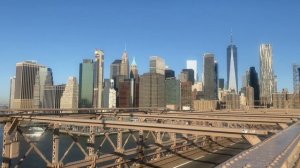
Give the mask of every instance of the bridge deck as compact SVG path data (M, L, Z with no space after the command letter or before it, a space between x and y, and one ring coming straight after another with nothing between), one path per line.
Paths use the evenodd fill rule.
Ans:
M299 151L300 135L300 122L297 122L292 126L286 129L271 137L265 141L258 145L254 146L248 150L243 152L220 165L216 168L224 168L247 167L282 167L285 163L292 151L298 148Z

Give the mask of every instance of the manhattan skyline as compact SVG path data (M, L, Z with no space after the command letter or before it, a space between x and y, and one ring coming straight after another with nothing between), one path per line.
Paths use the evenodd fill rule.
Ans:
M25 2L14 3L10 2L0 2L0 18L1 22L0 37L0 55L2 59L0 66L0 104L8 103L10 78L16 74L16 63L28 60L37 60L39 64L44 65L52 69L55 84L66 83L69 76L79 76L79 65L83 59L94 59L94 50L98 48L104 50L105 54L104 69L104 78L109 78L110 70L110 64L116 59L120 59L126 45L130 63L135 56L140 75L149 71L149 56L160 56L171 69L175 70L177 76L185 66L186 60L191 59L197 60L200 81L203 67L203 53L210 52L214 54L219 66L219 78L226 78L226 48L230 39L231 28L233 32L233 39L238 48L238 89L241 85L241 75L252 66L259 70L259 46L263 43L271 44L273 51L274 72L278 77L278 91L287 87L291 93L293 89L292 68L293 63L299 64L300 25L294 20L300 13L297 8L300 3L292 0L288 4L283 1L274 2L270 0L245 2L241 5L238 0L222 1L157 1L138 1L134 0L125 2L121 1L91 1L87 2L73 1L48 1L42 2L30 0Z

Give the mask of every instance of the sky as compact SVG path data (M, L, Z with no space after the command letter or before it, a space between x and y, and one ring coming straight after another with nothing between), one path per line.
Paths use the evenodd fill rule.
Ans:
M182 69L186 67L186 60L195 58L198 62L198 70L200 78L203 70L203 54L207 52L214 53L219 65L219 76L226 79L226 49L230 42L230 35L232 30L234 43L238 48L238 74L239 86L241 86L242 75L253 65L259 73L259 46L263 43L270 43L273 48L273 66L278 79L278 89L287 88L292 92L292 63L300 63L300 9L299 11L300 1L296 0L253 0L249 1L233 0L111 0L90 0L86 1L80 0L31 0L21 1L12 0L0 2L0 104L6 104L9 98L10 78L15 75L16 63L28 60L35 60L39 63L52 68L55 84L66 83L69 76L79 76L79 65L83 59L89 58L94 59L94 49L102 49L105 53L105 64L104 77L109 78L109 65L116 59L120 59L126 43L126 48L131 61L134 56L141 74L149 71L149 57L154 55L164 58L167 65L178 75Z

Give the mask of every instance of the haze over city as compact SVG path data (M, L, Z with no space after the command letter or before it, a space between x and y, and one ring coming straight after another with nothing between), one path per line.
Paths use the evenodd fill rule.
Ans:
M35 60L39 63L52 68L55 84L66 83L70 75L79 77L79 63L86 58L94 59L94 49L99 48L105 50L104 73L105 78L109 78L109 65L116 59L120 58L126 46L130 62L134 56L141 74L149 71L149 56L157 55L165 59L166 65L175 70L177 76L186 65L186 59L197 59L200 81L203 67L203 54L207 52L213 52L219 64L219 78L226 78L226 49L230 42L230 35L232 30L234 43L238 48L238 73L239 85L241 85L241 77L250 66L255 66L259 72L259 44L264 43L272 44L273 52L274 70L278 78L278 89L287 88L292 92L292 63L298 63L300 52L298 45L300 41L300 27L296 19L300 14L298 8L300 4L297 0L287 2L283 1L250 1L241 3L237 0L227 1L172 1L140 1L136 0L128 1L89 1L89 3L81 1L28 1L20 2L0 2L0 18L1 22L0 37L0 55L2 59L0 68L1 72L0 79L0 104L8 104L9 92L9 78L15 75L16 63L28 60Z

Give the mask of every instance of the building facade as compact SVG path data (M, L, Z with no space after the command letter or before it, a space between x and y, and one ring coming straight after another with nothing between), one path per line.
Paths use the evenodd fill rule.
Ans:
M254 92L254 88L250 86L247 86L246 89L246 105L249 107L253 107L255 105Z
M93 97L94 89L94 63L92 59L85 59L84 58L83 63L80 63L79 72L79 107L82 108L89 108L93 107L93 101L94 95Z
M104 79L104 83L103 96L102 107L104 108L108 108L109 106L109 101L110 91L111 83L110 79Z
M116 105L117 99L116 101L117 94L115 89L114 88L114 80L112 79L110 80L111 84L110 82L109 97L109 101L108 108L114 108L118 107Z
M128 55L126 51L124 51L122 55L122 60L120 66L120 75L125 76L126 79L130 78L129 77L129 66Z
M136 63L135 58L133 58L133 60L130 66L130 78L138 79L137 78L139 77L137 64Z
M218 80L218 88L222 90L224 90L224 80L225 79L221 78L219 79Z
M249 87L250 85L253 89L254 93L254 103L255 105L259 105L260 101L260 92L259 81L258 74L255 69L255 67L250 67L249 72Z
M192 82L188 81L184 82L181 82L181 91L180 93L181 103L180 103L182 108L185 107L191 108L193 107L192 102Z
M61 98L60 107L61 109L65 109L78 108L78 91L79 93L78 83L76 77L69 77L68 82L66 85L65 89ZM73 113L78 111L72 111Z
M165 72L165 79L170 78L174 78L175 76L175 71L171 69L166 69Z
M165 76L161 74L155 73L145 73L140 77L139 88L139 106L142 107L165 107Z
M299 93L300 91L300 65L296 64L293 64L293 85L294 93Z
M233 44L232 37L231 39L231 43L227 48L227 82L228 90L234 90L236 94L237 92L238 94L238 76L237 59L237 47Z
M110 79L114 79L114 81L116 77L120 75L121 64L122 60L117 59L115 60L114 60L112 64L110 66Z
M274 92L274 82L273 63L273 59L272 48L271 44L262 44L260 47L260 96L261 104L264 105L270 105L272 102L272 95Z
M35 85L42 83L44 76L42 77L43 79L37 78L41 81L36 81L37 77L37 73L38 75L40 69L45 69L46 67L36 63L38 62L30 61L24 61L26 62L21 62L16 64L16 77L15 81L14 98L12 103L14 107L12 108L33 108L34 106L34 95ZM36 90L36 95L41 93L39 92L38 94Z
M103 77L104 71L104 52L101 50L96 50L95 53L96 60L95 65L95 77L94 82L95 80L94 87L94 101L93 106L97 108L101 108L102 106L103 91L104 75Z
M129 79L125 79L119 82L119 95L118 100L119 98L119 107L122 108L127 108L131 107L131 80Z
M175 108L173 109L177 109L179 107L180 103L180 81L173 77L174 78L167 78L165 81L165 102L167 106L170 105L174 106Z
M188 80L189 81L193 84L195 83L194 76L194 70L192 69L183 69L181 73L186 73L187 74Z
M165 60L163 58L156 56L151 56L150 59L150 73L156 73L158 74L165 75Z
M218 66L216 60L215 62L214 54L209 53L205 53L207 54L204 54L204 76L204 99L209 100L217 100L218 98Z
M198 80L198 73L197 60L187 60L186 65L186 69L193 69L194 73L194 82L197 82Z
M11 76L10 83L10 94L9 103L9 107L10 109L15 108L14 103L13 99L14 101L15 90L15 84L16 78L14 75L12 78Z

